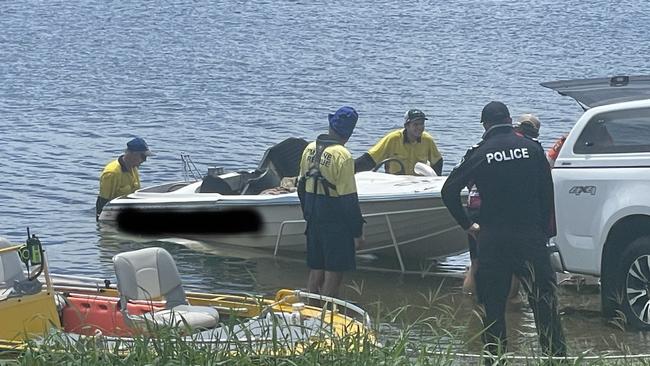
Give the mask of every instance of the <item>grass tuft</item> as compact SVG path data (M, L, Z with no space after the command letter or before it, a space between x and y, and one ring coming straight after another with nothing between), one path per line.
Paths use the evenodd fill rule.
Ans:
M399 365L482 365L480 331L476 331L479 313L460 312L443 300L445 295L437 288L421 296L421 301L389 309L379 302L372 303L367 307L373 315L375 327L373 334L349 334L337 337L327 332L316 334L309 343L292 342L291 336L281 332L271 331L263 336L269 341L262 345L256 342L252 333L215 343L207 343L196 334L188 336L189 329L156 326L148 328L145 335L139 335L130 340L119 340L109 341L102 337L71 337L61 333L52 333L42 342L30 341L25 349L13 362L22 365L246 365ZM629 349L622 344L617 344L618 354L595 354L586 352L561 361L547 358L531 347L526 356L504 352L496 357L510 365L650 365L650 360L628 355ZM236 319L225 319L230 330L245 325ZM363 292L363 283L352 286L359 295Z

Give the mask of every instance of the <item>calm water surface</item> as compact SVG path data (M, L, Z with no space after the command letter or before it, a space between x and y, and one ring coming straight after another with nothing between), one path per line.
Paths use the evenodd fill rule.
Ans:
M575 103L539 86L540 82L560 79L648 73L650 7L645 1L455 0L442 2L386 1L329 2L212 2L206 1L126 2L75 2L29 0L0 3L0 156L5 173L0 181L0 234L16 242L24 239L26 225L43 238L54 270L61 273L112 277L111 257L119 251L163 244L174 254L188 287L209 291L224 289L270 293L280 287L303 287L307 270L299 258L272 258L267 253L207 252L174 243L137 240L98 229L93 216L99 173L105 164L119 154L133 134L145 137L157 154L140 168L143 185L182 179L180 152L189 153L202 171L215 164L229 169L254 167L268 146L292 135L312 139L326 129L326 114L343 105L353 105L360 113L360 122L348 146L357 157L387 131L401 127L404 110L419 107L430 117L426 128L435 136L449 172L470 145L480 138L479 114L483 105L493 99L505 101L514 115L532 111L542 119L541 142L546 146L571 127L581 111ZM392 306L415 301L442 282L450 304L471 310L472 298L459 294L460 276L469 259L464 255L449 259L438 268L448 275L434 277L408 276L364 270L347 277L347 284L364 284L361 296L347 287L344 295L367 305L378 299ZM627 345L634 352L647 349L647 334L615 330L596 315L598 296L593 290L562 289L565 324L573 352L615 350ZM523 306L509 311L513 343L523 349L536 341L531 311Z

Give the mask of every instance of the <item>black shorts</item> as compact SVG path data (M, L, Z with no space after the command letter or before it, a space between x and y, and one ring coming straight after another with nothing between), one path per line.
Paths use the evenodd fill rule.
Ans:
M306 235L307 237L307 265L310 269L337 272L351 271L356 269L355 247L354 238L338 225L333 223L315 223L307 225Z

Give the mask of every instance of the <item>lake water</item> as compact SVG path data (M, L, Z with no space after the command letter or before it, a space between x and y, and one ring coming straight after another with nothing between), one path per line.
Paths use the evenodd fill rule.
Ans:
M0 3L0 156L4 173L0 183L0 234L14 241L24 240L27 225L44 240L54 271L69 274L112 277L111 257L118 252L158 243L136 241L99 230L93 216L99 173L107 162L115 158L134 134L144 137L157 154L140 168L143 186L183 178L180 152L189 153L201 171L216 165L229 169L255 167L267 147L291 135L311 139L327 129L327 114L346 104L359 110L359 124L347 147L358 157L387 131L401 127L404 110L420 107L429 117L426 129L433 134L446 161L444 172L449 172L470 145L478 141L483 130L478 120L482 106L493 99L507 103L513 116L532 111L542 120L541 141L547 147L570 128L582 111L575 102L540 86L540 82L561 79L649 73L650 7L646 1L458 0L435 2L404 1L310 2L295 1L221 2L199 1L127 2L76 2L29 0ZM174 254L188 287L212 291L223 289L270 292L279 287L304 287L306 271L303 261L253 253L204 253L175 244L164 244ZM564 289L561 301L567 314L564 318L572 352L617 350L622 343L634 352L647 349L648 341L644 333L618 331L593 313L598 309L598 294ZM401 275L360 270L345 281L366 284L361 297L346 289L345 294L365 304L379 299L396 305L438 285L440 278ZM471 298L458 294L467 254L447 260L444 289L457 297L451 302L471 309ZM535 344L533 314L525 307L511 311L513 344Z

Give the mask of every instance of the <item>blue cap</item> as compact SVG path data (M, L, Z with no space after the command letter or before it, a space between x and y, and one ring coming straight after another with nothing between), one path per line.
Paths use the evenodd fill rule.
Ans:
M340 137L347 139L351 136L356 125L358 119L358 115L354 108L346 106L339 108L334 114L328 114L329 124L330 128L336 132Z
M137 137L130 140L127 144L127 149L134 152L140 152L145 153L146 157L147 156L155 155L150 151L148 146L144 139L140 138L141 137Z

